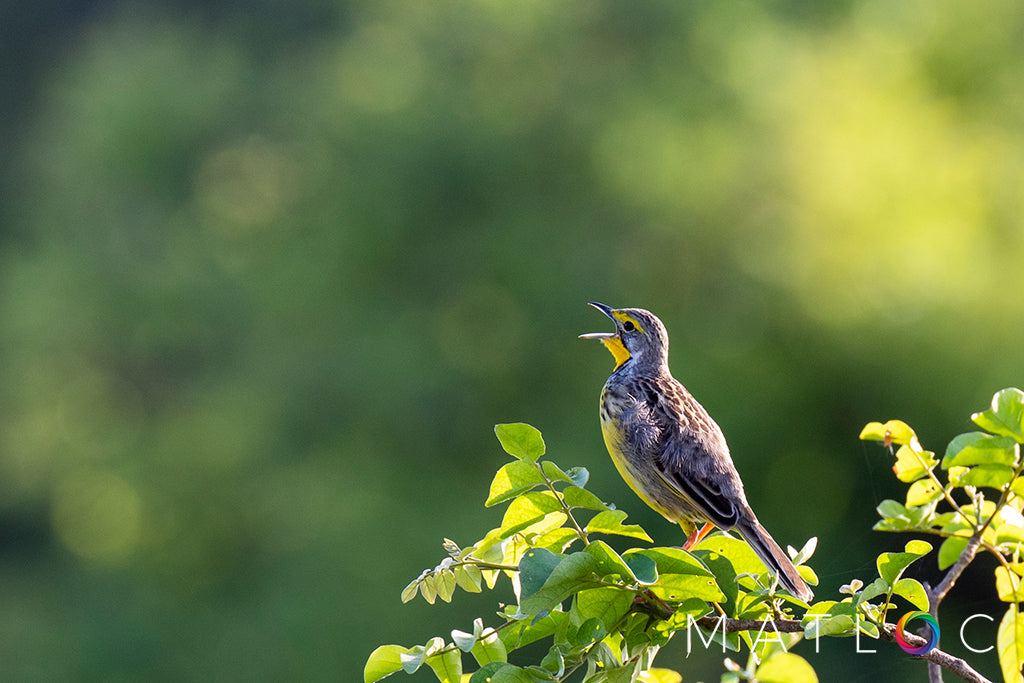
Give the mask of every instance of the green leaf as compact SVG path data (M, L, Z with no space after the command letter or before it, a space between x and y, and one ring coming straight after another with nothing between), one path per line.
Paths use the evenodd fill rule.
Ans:
M450 603L456 586L456 578L453 572L449 569L441 569L435 573L435 585L438 596L446 603Z
M470 678L470 683L490 683L492 677L498 670L503 668L506 666L512 666L505 663L495 662L483 666L475 672L474 672Z
M396 645L384 645L375 649L370 655L364 668L364 683L374 683L403 669L401 656L412 652L407 648Z
M634 665L625 665L627 666L611 667L605 669L603 679L591 679L595 681L599 680L603 683L632 683L635 670Z
M844 636L853 635L856 629L856 623L853 617L849 615L823 616L816 618L812 615L806 615L803 620L806 638L813 639L823 636Z
M948 470L948 479L950 484L955 487L961 486L961 479L970 469L969 467L957 466L951 466Z
M996 544L1011 544L1024 543L1024 526L1016 522L1005 521L998 526L996 533Z
M536 683L534 679L526 670L511 664L503 663L492 663L482 667L474 673L470 679L470 683Z
M420 577L417 577L404 588L401 594L401 601L406 604L414 598L419 588Z
M859 437L861 440L884 441L888 440L892 443L899 445L905 445L917 440L914 432L905 422L898 420L891 420L883 424L879 422L871 422L864 427Z
M638 525L623 525L622 521L627 517L627 513L621 510L605 510L594 516L587 525L586 529L587 533L600 533L630 537L652 542L652 540L644 530Z
M908 489L906 501L907 508L912 507L920 506L943 497L942 489L931 479L922 479L912 483Z
M688 552L678 548L670 547L656 547L644 549L631 549L626 551L624 555L627 559L635 554L643 555L655 561L659 575L670 574L692 574L702 576L713 576L712 572L696 557Z
M589 619L598 619L604 626L606 630L610 630L622 616L629 612L633 603L633 593L622 589L611 587L600 587L578 591L574 608L580 619L581 623Z
M1024 682L1022 671L1024 667L1024 614L1020 613L1018 604L1011 604L999 625L997 632L996 646L1003 678L1006 683L1020 683Z
M904 531L910 526L909 522L895 519L881 519L873 525L872 529L876 531L885 531L889 532Z
M641 672L638 678L638 683L682 683L683 677L677 672L669 669L659 668L651 668L646 671Z
M899 448L896 454L896 461L892 469L901 482L912 482L927 476L928 471L937 464L934 454L927 451L919 452L906 445Z
M938 553L938 566L941 571L955 564L968 543L969 537L953 536L946 538L940 546Z
M625 558L626 563L632 571L633 574L641 584L649 585L655 583L658 579L657 566L655 560L640 554L633 554Z
M510 627L504 628L499 632L499 637L507 651L512 651L549 636L560 630L567 623L568 613L560 611L553 611L542 617L530 619L523 619L516 622ZM512 615L518 616L518 608L510 605L506 609L508 618L516 618Z
M761 575L766 570L763 563L744 541L725 534L718 534L707 537L695 546L692 552L712 573L718 586L724 594L730 604L734 604L739 594L740 587L737 582L736 577L741 574Z
M485 506L489 507L501 503L544 483L544 478L540 471L532 464L521 460L517 460L506 464L499 469L492 481Z
M706 602L720 602L725 601L727 596L719 587L714 578L690 574L667 574L659 576L658 582L649 588L660 599L676 601L692 598L696 598Z
M562 509L560 502L550 491L531 491L515 498L506 511L501 524L501 538L506 538L543 520L548 514Z
M583 508L598 511L608 510L608 506L603 503L597 496L585 489L576 486L572 486L565 489L562 493L566 505L572 508Z
M762 683L818 683L818 679L813 668L805 659L792 653L782 652L762 663L757 669L755 678Z
M575 485L581 488L585 487L589 480L590 474L586 467L578 466L569 469L566 472Z
M550 574L542 587L533 594L521 601L520 608L526 614L535 615L554 607L578 590L593 583L598 564L592 556L584 552L577 552L564 557Z
M953 466L968 466L994 464L1013 466L1017 463L1018 446L1012 437L1004 436L995 436L982 432L971 432L959 435L952 440L947 447L942 466L945 470Z
M815 571L808 565L796 565L797 570L806 583L812 586L816 586L820 583L818 577Z
M793 563L798 566L804 563L812 556L816 549L818 538L816 537L811 537L798 552L794 553L790 551Z
M540 431L530 425L523 423L511 423L509 424L496 424L494 430L496 435L505 451L510 455L526 462L532 463L545 453L546 448Z
M1007 388L996 393L993 397L990 410L972 415L972 421L984 429L995 434L1011 437L1019 443L1024 441L1024 392L1016 388Z
M552 482L562 482L572 484L574 483L567 473L562 470L558 465L553 462L547 460L539 462L545 476Z
M889 517L898 518L907 516L907 511L905 506L892 499L885 499L878 505L876 509L879 514L884 517Z
M578 648L583 648L603 639L609 633L601 619L596 617L591 617L581 623L575 634L570 634L569 640L574 647Z
M507 653L503 641L498 637L498 633L493 628L488 628L482 632L481 636L476 641L473 645L471 652L474 658L480 666L495 662L507 662Z
M907 542L904 553L882 553L877 560L879 575L889 586L893 586L905 569L913 562L928 553L932 548L931 544L918 540Z
M467 592L474 593L478 593L482 591L482 574L480 569L474 565L467 564L457 566L454 570L454 574L457 585Z
M875 623L861 619L855 623L859 626L859 630L874 639L879 639L879 629Z
M560 527L544 533L534 539L533 543L534 547L542 547L557 553L563 553L573 541L580 539L577 533L574 529Z
M415 673L423 663L425 648L419 645L406 649L405 652L399 653L399 659L403 670L409 674Z
M902 597L922 611L927 611L929 608L929 600L923 586L917 581L911 578L901 578L895 584L893 588L894 593Z
M719 554L727 558L737 574L748 573L758 575L765 572L766 568L763 562L745 541L725 534L720 534L707 537L696 546L693 553L710 568L711 566L705 558L710 553Z
M477 639L473 634L454 629L451 633L453 642L458 648L464 652L470 652Z
M433 638L426 648L427 655L425 662L434 672L440 683L460 683L462 675L462 663L461 654L458 649L450 650L446 649L442 638Z
M855 599L857 604L871 600L876 597L888 593L890 586L884 579L879 578L858 592L856 592Z
M429 604L434 604L437 596L435 579L430 575L428 575L423 577L419 585L421 594Z
M564 675L565 671L565 659L558 647L551 647L540 663L540 667L543 671L544 681L553 680L556 676L560 677ZM536 670L533 666L531 670Z
M1014 469L1008 466L991 464L993 465L980 465L973 467L957 480L959 486L991 487L1000 490L1013 479Z
M960 513L951 511L946 513L936 514L932 519L933 525L939 528L943 527L952 523L960 518Z
M1016 574L1007 570L1003 565L995 568L996 589L999 599L1005 602L1024 602L1024 587L1021 586L1021 578Z
M907 524L910 518L910 513L904 505L892 499L886 499L879 504L876 509L879 515L885 520L898 527L900 523Z
M596 573L601 576L616 575L628 582L637 581L632 569L621 556L602 540L594 540L583 551L592 556L596 562Z
M519 577L522 597L527 598L540 590L563 558L547 550L538 548L531 548L524 555L519 564Z

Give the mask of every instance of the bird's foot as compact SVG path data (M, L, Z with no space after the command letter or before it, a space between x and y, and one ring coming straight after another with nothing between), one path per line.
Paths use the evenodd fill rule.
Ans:
M710 533L715 527L711 522L707 522L700 528L693 531L688 537L682 548L688 551Z

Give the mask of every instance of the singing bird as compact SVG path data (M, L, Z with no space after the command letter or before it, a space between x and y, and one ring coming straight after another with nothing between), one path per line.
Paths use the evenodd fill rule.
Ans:
M668 365L669 336L663 324L651 311L635 308L614 309L601 303L590 303L614 321L614 333L589 333L579 337L600 340L612 354L617 364L601 391L600 418L605 443L620 475L645 503L672 522L678 523L689 536L683 548L691 547L713 528L736 530L791 594L808 603L814 595L789 558L761 524L750 507L722 431L699 402L671 375Z

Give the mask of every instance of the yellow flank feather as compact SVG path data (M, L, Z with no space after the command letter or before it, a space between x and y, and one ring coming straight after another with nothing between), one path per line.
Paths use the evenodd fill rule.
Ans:
M617 471L626 483L643 502L663 516L672 521L677 521L677 516L647 495L640 480L633 470L632 465L624 452L625 444L622 431L613 420L602 420L601 424L604 441Z

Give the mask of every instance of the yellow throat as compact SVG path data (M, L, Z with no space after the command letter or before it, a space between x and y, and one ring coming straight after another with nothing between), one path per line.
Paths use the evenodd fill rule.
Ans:
M613 356L616 362L615 370L617 370L624 362L630 358L630 354L622 342L618 337L609 337L599 339Z

